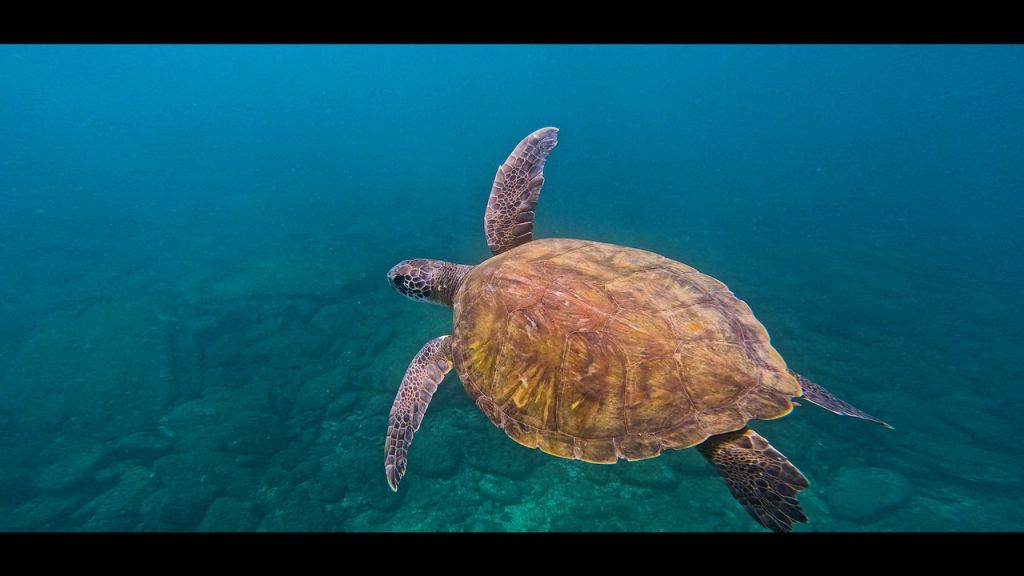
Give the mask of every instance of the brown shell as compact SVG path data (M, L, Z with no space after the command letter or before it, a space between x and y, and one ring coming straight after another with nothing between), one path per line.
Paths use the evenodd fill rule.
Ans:
M685 265L650 252L603 243L566 239L543 239L524 244L476 266L454 298L454 364L469 395L495 424L520 444L558 456L602 463L655 457L665 448L684 448L698 444L709 436L741 429L749 419L773 419L787 414L802 390L747 305L732 294L724 284Z

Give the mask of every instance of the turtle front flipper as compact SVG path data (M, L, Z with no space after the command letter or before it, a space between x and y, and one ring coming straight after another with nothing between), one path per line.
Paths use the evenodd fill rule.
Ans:
M385 446L386 459L385 469L388 482L393 491L397 491L398 485L406 471L408 450L434 392L452 366L452 355L450 337L446 335L431 340L423 346L408 367L390 412L388 431Z
M807 522L807 518L803 512L796 498L796 494L808 486L808 481L796 467L791 464L785 456L773 448L765 439L748 427L734 432L713 436L698 446L698 450L712 463L728 485L731 493L744 507L752 517L765 527L777 532L791 532L793 522Z
M801 386L803 392L802 397L810 402L836 414L855 417L877 423L888 428L893 429L891 425L857 408L835 396L827 390L794 371L789 372L795 377Z
M503 165L499 166L491 191L484 218L486 239L492 254L497 255L531 240L536 206L544 182L543 171L547 156L557 143L557 128L547 127L533 132L520 142Z

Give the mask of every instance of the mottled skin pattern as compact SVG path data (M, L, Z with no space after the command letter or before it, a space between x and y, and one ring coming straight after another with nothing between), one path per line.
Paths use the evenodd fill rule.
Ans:
M410 298L454 308L454 333L428 342L409 366L389 417L385 467L388 483L395 491L406 469L409 445L438 384L453 364L470 395L488 418L518 443L561 457L603 464L654 457L667 448L679 449L697 445L751 516L768 529L789 532L793 523L807 521L795 497L808 481L788 460L746 425L750 419L775 419L790 412L798 395L836 413L887 424L859 410L787 368L749 307L718 281L690 267L651 252L584 240L558 239L531 241L535 210L542 185L544 164L558 137L556 128L543 128L524 138L497 172L484 219L486 238L494 257L475 267L425 259L405 260L388 271L389 285Z
M472 266L455 264L433 259L413 259L403 261L391 268L388 273L388 279L393 288L412 300L428 302L451 307L453 296L457 291L462 281Z
M447 335L433 339L423 346L408 368L390 411L385 449L385 469L388 482L392 490L397 490L398 485L406 470L408 450L415 432L419 429L423 416L436 389L452 366L450 339Z
M697 448L715 467L727 484L732 494L760 524L774 531L791 531L793 522L807 522L807 518L803 512L796 498L796 494L808 486L808 481L800 471L762 437L748 427L737 431L712 437Z
M557 128L541 128L523 139L512 152L504 164L499 167L495 177L484 218L486 240L493 254L499 254L531 240L536 206L544 180L543 171L547 156L557 143Z
M603 243L566 239L544 239L530 242L474 267L455 296L453 346L455 366L469 394L496 425L518 442L556 456L600 463L651 458L666 448L687 448L713 435L739 430L751 419L773 419L787 414L801 388L770 344L767 333L745 305L720 282L685 265L650 252Z

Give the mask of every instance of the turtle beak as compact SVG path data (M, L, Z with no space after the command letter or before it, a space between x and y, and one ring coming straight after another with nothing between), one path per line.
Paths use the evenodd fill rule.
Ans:
M408 292L408 281L410 277L410 270L407 261L403 261L391 268L387 274L388 284L393 289L404 296L411 297Z
M400 262L388 271L388 280L391 287L401 294L415 301L430 301L432 275L438 266L433 265L434 261L423 259L414 259Z
M398 290L401 286L402 276L397 269L402 265L398 264L393 267L388 271L387 276L388 283L391 288Z

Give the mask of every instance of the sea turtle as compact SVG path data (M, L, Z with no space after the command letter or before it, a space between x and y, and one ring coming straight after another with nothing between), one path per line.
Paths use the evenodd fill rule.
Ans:
M532 239L533 222L547 156L557 143L557 128L540 128L521 141L497 172L484 216L486 238L493 257L474 267L428 259L405 260L394 266L387 275L390 286L411 299L452 307L454 333L429 340L415 356L405 374L390 413L385 448L385 475L394 491L406 472L408 449L435 390L454 366L467 392L489 419L516 442L558 457L601 463L651 458L666 450L695 446L725 480L731 492L757 522L774 531L790 531L794 522L807 522L795 495L809 484L798 468L746 424L753 419L774 419L789 414L798 396L833 412L889 425L842 401L808 379L788 369L749 307L721 282L686 265L648 251L592 241L569 239Z

